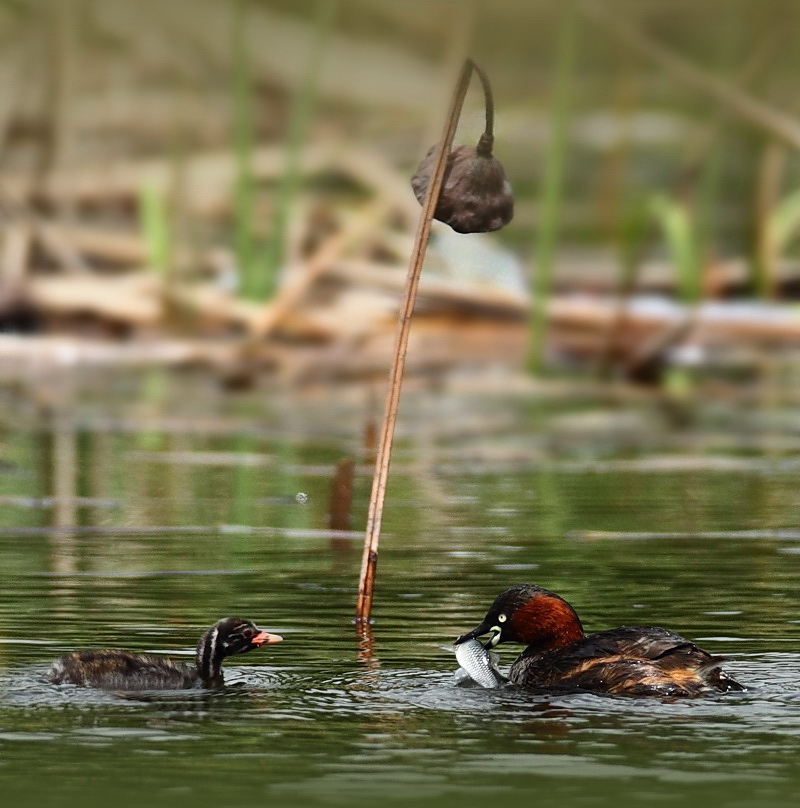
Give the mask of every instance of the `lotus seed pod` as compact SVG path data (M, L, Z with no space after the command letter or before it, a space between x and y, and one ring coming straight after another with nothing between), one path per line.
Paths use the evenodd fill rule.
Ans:
M489 232L502 228L512 219L514 204L512 190L501 163L492 155L492 137L483 135L477 147L462 145L453 149L448 156L443 183L434 218L447 224L455 231L461 233ZM434 164L436 147L432 147L428 152L411 181L412 187L419 202L423 203Z

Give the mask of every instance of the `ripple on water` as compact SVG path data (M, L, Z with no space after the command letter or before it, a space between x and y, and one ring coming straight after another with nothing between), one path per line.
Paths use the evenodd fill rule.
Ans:
M780 653L735 658L727 664L732 674L751 687L747 692L671 702L578 694L553 696L536 695L514 687L488 690L455 686L453 665L444 670L404 667L361 666L326 676L317 671L253 665L231 666L228 677L231 686L220 692L198 690L121 696L90 689L49 685L44 679L46 666L30 666L7 674L0 680L2 705L32 710L46 720L55 708L69 707L72 714L85 714L90 723L63 718L52 731L35 722L28 731L17 728L0 734L0 742L13 745L67 743L88 751L123 746L144 755L158 755L161 748L188 743L191 749L208 737L208 732L239 734L243 719L258 729L259 745L221 746L215 754L230 760L250 755L275 758L263 744L295 743L314 750L332 726L350 728L349 740L314 763L314 771L263 786L265 791L277 797L290 793L345 805L350 788L376 799L392 784L405 795L434 800L469 794L472 800L485 783L494 783L490 793L498 797L497 779L538 778L560 783L578 780L641 783L641 793L657 792L657 784L687 785L783 782L786 745L800 738L800 689L797 684L800 654ZM645 759L638 762L633 752L620 759L620 749L631 745L633 738L646 747ZM757 767L747 766L754 744L762 757ZM120 721L121 710L130 717L132 708L141 721ZM407 764L409 745L414 747L414 765Z

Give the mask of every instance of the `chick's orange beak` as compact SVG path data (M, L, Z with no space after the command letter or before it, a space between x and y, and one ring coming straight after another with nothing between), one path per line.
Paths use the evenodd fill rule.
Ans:
M279 643L283 641L283 637L279 635L269 633L265 631L262 631L252 638L251 643L257 646L273 644Z

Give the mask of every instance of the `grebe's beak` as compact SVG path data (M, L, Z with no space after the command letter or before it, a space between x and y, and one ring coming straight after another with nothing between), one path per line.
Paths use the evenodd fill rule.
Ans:
M499 642L501 633L501 628L497 625L492 625L490 621L485 621L471 631L459 637L455 640L454 645L458 645L464 642L481 637L491 633L491 637L483 644L487 649L491 648Z
M256 646L266 645L279 643L283 641L283 637L279 635L269 633L265 631L260 631L260 633L251 638L250 642Z

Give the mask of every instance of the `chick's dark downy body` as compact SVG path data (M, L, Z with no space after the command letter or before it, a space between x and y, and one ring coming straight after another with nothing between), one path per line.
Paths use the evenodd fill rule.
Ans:
M72 652L61 657L52 664L48 676L49 682L123 691L184 689L200 685L207 686L223 684L222 663L226 657L247 652L257 647L282 641L281 636L262 631L250 621L232 617L221 620L209 628L201 637L196 648L196 665L192 666L151 655L143 655L117 650L95 650Z

